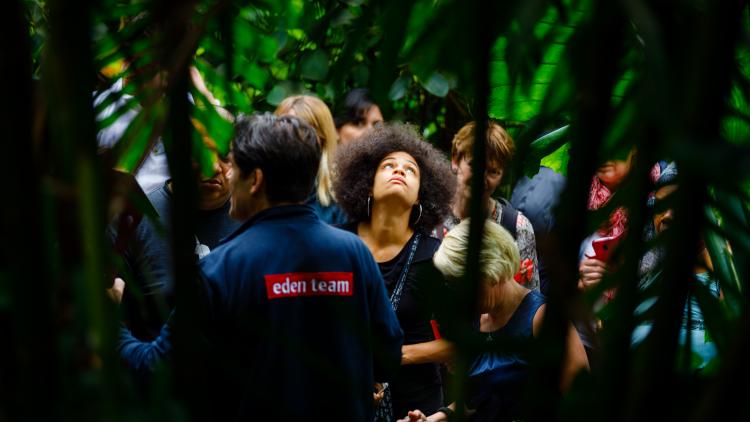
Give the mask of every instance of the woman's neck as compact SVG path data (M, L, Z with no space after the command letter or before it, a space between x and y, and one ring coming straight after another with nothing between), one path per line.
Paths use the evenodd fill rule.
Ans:
M501 287L502 291L499 295L499 300L491 310L485 314L486 318L486 324L484 324L489 331L494 331L505 326L517 309L525 297L530 291L512 280L508 280L503 283Z
M457 197L453 202L452 212L454 216L460 220L464 220L464 219L469 217L470 210L469 209L470 203L470 199L468 195L464 195L461 193L457 193ZM491 196L484 199L485 205L485 216L492 216L496 206L495 201Z
M374 257L377 262L385 262L396 256L406 244L413 234L413 230L409 225L409 220L411 212L411 208L407 208L401 209L383 204L374 204L372 209L370 221L361 222L358 226L358 234L369 248Z

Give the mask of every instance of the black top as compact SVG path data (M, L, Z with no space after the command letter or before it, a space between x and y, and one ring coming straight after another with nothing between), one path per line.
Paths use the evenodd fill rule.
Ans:
M435 339L430 321L434 318L435 310L434 304L436 295L444 286L444 279L435 277L437 273L432 262L432 258L440 243L438 239L423 234L407 275L400 303L396 313L399 322L404 333L404 345L427 342ZM393 403L394 417L403 418L409 410L419 409L428 414L432 414L443 405L442 382L438 365L433 363L413 365L402 365L395 379L390 385ZM386 262L378 263L389 297L393 292L403 269L408 259L410 248L415 238L414 234L396 257ZM357 222L341 226L346 230L357 234Z

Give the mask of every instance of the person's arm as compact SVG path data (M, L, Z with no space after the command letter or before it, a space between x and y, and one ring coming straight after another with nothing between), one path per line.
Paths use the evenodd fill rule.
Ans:
M455 408L456 404L454 402L449 405L450 406L442 407L433 414L427 417L421 410L413 410L408 412L406 417L397 421L400 422L441 422L448 421L449 417L455 412Z
M147 373L153 371L158 363L168 358L172 351L171 332L169 321L163 326L158 337L154 340L150 342L145 342L135 338L130 330L122 322L120 325L118 343L116 348L121 358L127 366L139 373ZM107 290L108 297L118 305L120 304L125 286L124 280L118 277L114 281L113 286Z
M402 365L430 363L437 362L449 362L454 356L454 347L452 343L444 339L438 339L432 341L402 346L402 354L401 363Z
M566 345L565 360L563 363L560 384L560 389L564 392L568 390L578 373L583 369L588 369L588 359L584 347L576 330L572 324L568 324L569 326L566 338ZM534 317L532 329L535 338L541 330L546 308L546 305L542 305L537 311Z
M230 122L234 122L234 116L230 112L220 105L220 103L206 86L204 81L198 70L195 66L190 66L189 70L191 79L195 88L208 100L222 118Z
M159 335L156 339L150 342L146 342L139 340L133 336L130 330L123 323L120 328L119 337L117 348L121 358L126 364L130 368L139 373L148 373L153 371L157 364L169 358L172 352L172 343L171 339L172 333L168 322L163 326Z
M411 271L415 271L415 277L418 281L420 290L425 291L421 297L435 321L445 320L451 316L445 314L444 310L451 299L445 285L445 281L442 275L431 262L415 265ZM436 340L402 346L402 365L449 362L454 356L454 346L452 342L441 338L436 332Z
M148 373L153 371L159 363L170 359L173 352L173 333L171 325L179 319L178 313L174 309L166 322L162 327L159 336L151 342L143 341L136 338L124 324L120 325L118 343L116 348L121 358L128 367L139 373ZM201 281L200 299L197 308L192 310L196 316L196 334L204 336L209 331L210 309L209 303L210 299L210 289L202 274L198 273Z
M524 286L532 290L539 290L540 286L539 266L538 259L535 235L533 227L528 218L519 212L516 225L517 233L517 243L519 247L519 253L522 266L521 271L523 272L521 275ZM525 274L526 267L522 267L524 262L531 262L531 274Z

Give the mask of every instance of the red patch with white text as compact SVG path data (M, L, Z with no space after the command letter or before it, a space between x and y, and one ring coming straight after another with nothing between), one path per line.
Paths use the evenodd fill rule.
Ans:
M321 296L353 296L353 277L351 272L312 272L310 273L292 273L264 275L266 286L268 300L290 297Z

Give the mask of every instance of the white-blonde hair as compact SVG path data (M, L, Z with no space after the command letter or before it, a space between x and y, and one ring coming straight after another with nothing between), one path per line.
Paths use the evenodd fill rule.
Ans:
M480 258L481 278L484 282L491 286L510 279L516 274L520 265L520 260L518 248L511 234L497 223L489 220L485 220ZM441 245L433 257L433 261L437 269L448 279L457 279L464 275L468 248L470 220L466 219L446 234Z
M292 114L310 124L315 130L318 136L321 149L321 159L316 182L316 192L319 202L324 206L329 206L335 199L333 191L333 161L339 140L331 112L327 105L321 100L315 97L306 95L300 95L285 98L277 107L274 114L279 115Z

